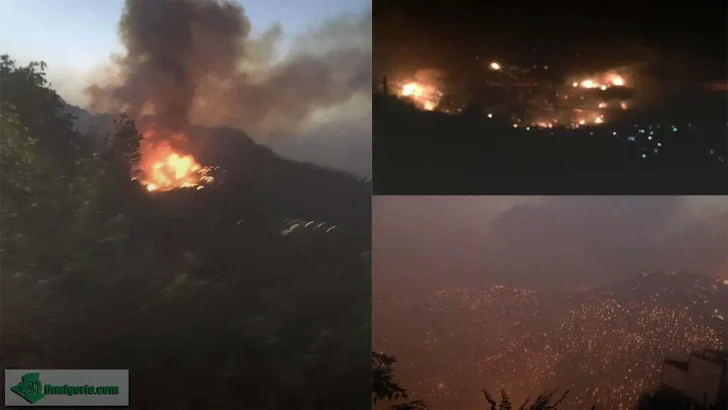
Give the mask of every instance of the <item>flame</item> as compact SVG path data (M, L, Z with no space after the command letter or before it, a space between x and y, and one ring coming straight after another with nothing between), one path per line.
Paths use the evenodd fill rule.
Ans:
M212 168L201 166L192 155L184 154L173 149L167 141L156 143L147 140L153 133L147 132L143 134L145 139L142 143L142 160L140 166L142 175L141 182L148 192L165 191L182 188L195 188L200 189L202 185L212 182L213 178L207 174ZM175 139L182 139L178 135Z
M614 72L608 72L603 74L595 76L594 78L586 78L580 81L576 81L572 83L572 87L575 88L580 86L587 89L598 88L602 90L605 90L613 86L618 87L625 86L626 82L625 78L621 75Z
M618 76L617 76L613 78L612 79L611 81L614 86L624 86L624 79Z
M403 86L402 91L402 96L418 96L422 94L422 86L416 83L408 83Z
M497 63L497 62L493 62L490 64L490 68L494 70L500 70L501 68L500 64Z
M399 93L400 96L410 99L419 108L428 111L434 111L439 104L442 93L433 86L429 86L416 82L410 82L403 85Z

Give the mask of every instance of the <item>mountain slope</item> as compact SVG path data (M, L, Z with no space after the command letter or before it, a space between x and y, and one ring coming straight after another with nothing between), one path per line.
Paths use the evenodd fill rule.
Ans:
M636 401L641 391L653 388L658 381L662 360L667 357L681 357L694 349L721 346L721 332L728 330L728 286L715 279L696 275L658 273L634 278L604 291L575 292L558 295L498 286L483 290L465 289L442 291L416 300L384 302L375 305L375 347L400 356L402 384L411 387L413 396L427 399L434 408L465 408L476 405L482 400L478 393L484 387L491 390L505 388L517 398L555 387L572 391L571 404L613 409L627 408Z

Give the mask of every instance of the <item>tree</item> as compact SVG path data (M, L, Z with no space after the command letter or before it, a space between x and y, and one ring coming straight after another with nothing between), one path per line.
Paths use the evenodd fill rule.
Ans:
M63 102L45 80L42 62L20 67L6 56L0 61L0 110L0 234L2 307L1 314L3 366L10 368L128 368L134 372L131 390L135 408L352 408L364 408L370 404L370 367L360 356L368 353L371 324L369 260L360 256L370 246L369 233L328 235L309 229L310 241L301 230L283 238L279 224L290 216L330 221L329 215L314 213L321 202L307 190L279 195L304 179L326 187L330 174L273 157L268 179L225 184L204 190L176 190L149 196L133 178L139 156L140 134L131 118L120 117L104 151L96 153L87 142L101 137L76 133L70 116L63 112ZM355 205L344 211L340 225L370 217ZM296 214L305 201L315 204L313 216ZM369 192L345 177L340 186L355 186L363 200ZM288 177L302 170L307 174L298 178Z
M557 390L552 391L540 394L532 403L528 397L523 404L517 408L520 410L564 410L562 405L569 393L569 391L564 392L556 401L552 402ZM490 410L512 410L513 406L510 397L505 390L501 390L500 395L500 402L497 402L495 398L485 389L483 389L484 396L490 407ZM596 406L592 406L591 410L596 409Z
M386 399L391 402L401 399L406 399L409 397L408 392L395 381L394 376L394 365L397 363L395 358L384 353L372 352L372 403L375 404L379 401ZM419 400L396 404L390 406L390 410L425 410L429 407L421 400Z

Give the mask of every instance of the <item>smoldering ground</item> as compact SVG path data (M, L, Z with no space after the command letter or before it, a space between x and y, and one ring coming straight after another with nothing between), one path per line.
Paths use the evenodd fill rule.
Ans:
M337 107L350 106L340 114L344 117L354 103L362 111L370 111L371 77L371 10L334 17L297 38L286 55L280 56L281 41L285 34L285 27L276 24L257 37L252 35L252 24L243 7L233 1L211 0L189 0L161 1L127 0L118 27L125 53L113 57L101 78L88 86L89 108L94 112L127 113L134 118L152 114L156 127L170 133L184 133L190 125L233 126L264 142L280 142L302 135L315 135L319 124L326 133L337 133L330 121L318 118L321 112L328 112L329 117L336 115ZM330 138L347 139L347 134ZM361 162L368 163L370 158L366 155ZM346 123L347 118L339 118L339 123ZM352 130L342 127L349 135Z

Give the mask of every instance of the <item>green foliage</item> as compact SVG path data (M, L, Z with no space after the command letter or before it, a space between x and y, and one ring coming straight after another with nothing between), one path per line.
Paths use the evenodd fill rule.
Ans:
M89 137L76 132L59 96L48 86L41 62L21 67L5 55L0 60L1 103L0 128L0 234L2 307L0 314L3 359L5 368L129 368L136 375L132 382L134 408L364 408L368 403L369 365L360 358L370 350L370 268L358 243L344 239L326 241L284 237L269 229L269 221L285 218L268 212L270 196L259 195L253 186L221 192L180 190L150 197L133 179L138 171L140 135L132 119L121 116L103 152L93 154Z
M89 148L91 144L74 130L71 116L64 111L64 103L57 93L51 89L44 72L46 65L42 62L32 62L26 66L20 67L7 55L0 55L0 82L2 89L0 100L3 115L16 115L19 123L35 138L47 154L46 160L61 163L65 171L71 171L75 166L75 160L90 155Z
M140 150L142 138L136 127L134 120L130 118L125 114L121 114L120 118L114 120L115 132L108 140L106 146L105 158L109 164L108 166L116 172L121 180L128 181L139 176L140 172L139 166L141 158L141 152Z
M42 63L32 63L26 67L18 67L7 56L3 56L0 65L3 84L0 146L0 190L2 197L0 204L0 240L2 252L2 288L4 292L2 318L5 348L22 345L40 345L51 337L58 342L50 346L46 343L43 349L53 353L63 353L64 349L72 349L73 340L64 340L83 323L69 323L66 318L85 316L86 324L105 319L94 317L95 308L111 299L119 282L130 279L125 270L133 265L144 265L133 247L128 246L130 219L116 209L104 208L107 191L103 182L107 171L106 164L82 149L84 138L73 131L71 118L63 113L61 100L46 84ZM20 366L32 363L32 356L9 357L9 365ZM78 298L73 289L85 289L84 297Z

